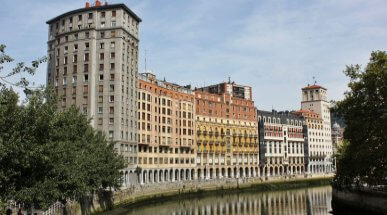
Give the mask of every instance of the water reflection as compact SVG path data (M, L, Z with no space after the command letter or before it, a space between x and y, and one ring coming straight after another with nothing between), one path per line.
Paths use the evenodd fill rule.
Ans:
M129 209L125 208L120 208L105 214L108 215L141 215L146 214L169 215L235 215L239 214L276 215L298 214L315 215L326 215L331 209L330 203L332 191L330 186L320 187L284 191L268 192L250 193L223 195L200 198L193 198L170 202L155 204Z

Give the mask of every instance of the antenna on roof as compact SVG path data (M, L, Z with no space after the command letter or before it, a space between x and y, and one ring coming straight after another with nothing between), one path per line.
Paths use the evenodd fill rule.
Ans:
M315 76L312 77L313 79L314 84L318 83L317 82L315 79Z
M229 75L228 80L229 85L231 83L231 79Z

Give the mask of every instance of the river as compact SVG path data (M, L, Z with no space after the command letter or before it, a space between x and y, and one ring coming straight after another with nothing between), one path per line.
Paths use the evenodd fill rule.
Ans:
M239 214L276 215L299 215L303 214L308 215L328 215L331 210L332 188L329 186L307 188L278 191L249 193L249 192L234 194L212 195L204 197L184 198L176 200L166 201L144 204L140 206L125 206L103 213L103 215L192 215L235 215Z

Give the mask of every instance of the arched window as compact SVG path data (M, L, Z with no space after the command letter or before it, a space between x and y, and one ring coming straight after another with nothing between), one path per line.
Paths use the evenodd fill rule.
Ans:
M276 123L276 118L273 118L273 123Z
M268 117L268 123L271 123L271 119L272 118Z

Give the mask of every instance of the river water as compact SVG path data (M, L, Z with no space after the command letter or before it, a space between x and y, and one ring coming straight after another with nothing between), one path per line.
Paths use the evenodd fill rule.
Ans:
M215 195L198 198L184 198L177 200L152 203L139 206L129 206L117 208L112 211L104 213L104 215L193 215L235 215L239 214L276 215L325 215L330 214L331 208L332 188L329 186L324 186L320 187L315 187L300 189L296 189L279 191L246 193Z

